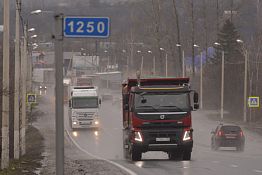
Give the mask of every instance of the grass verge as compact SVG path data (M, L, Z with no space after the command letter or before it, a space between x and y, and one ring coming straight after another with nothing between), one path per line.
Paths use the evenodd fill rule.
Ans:
M2 170L0 170L0 175L36 175L35 171L39 168L41 167L41 161L43 158L42 154L44 150L44 139L40 132L36 128L31 125L29 125L27 130L26 131L26 154L23 156L18 160L11 160L9 168Z

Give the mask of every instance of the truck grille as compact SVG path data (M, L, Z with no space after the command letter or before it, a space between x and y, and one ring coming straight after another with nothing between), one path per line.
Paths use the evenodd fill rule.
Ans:
M162 137L170 137L171 138L172 137L176 137L178 135L175 133L171 133L173 132L168 133L160 132L150 132L149 135L149 137L155 137L153 138Z
M78 113L78 118L93 118L93 117L95 113L93 112L78 112L77 115Z

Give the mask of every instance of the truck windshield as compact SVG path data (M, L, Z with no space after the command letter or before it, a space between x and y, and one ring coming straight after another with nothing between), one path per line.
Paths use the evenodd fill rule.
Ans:
M81 108L98 108L98 97L74 97L72 100L72 107L76 109Z
M186 111L190 110L189 94L187 93L165 93L161 94L151 93L142 94L136 94L135 97L135 108L138 109L150 109L149 107L153 107L151 109L156 109L159 111L164 111L172 109L172 111Z

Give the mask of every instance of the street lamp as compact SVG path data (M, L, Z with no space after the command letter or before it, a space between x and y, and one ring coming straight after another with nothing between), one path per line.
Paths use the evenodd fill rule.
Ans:
M32 35L31 38L35 38L39 35L34 34L36 35Z
M141 65L140 69L141 75L142 77L143 71L144 58L142 54L141 59ZM138 53L140 53L138 54L142 53L139 49L137 52Z
M165 63L165 68L166 72L165 70L165 75L167 78L168 72L168 61L167 63L168 59L167 61L168 56L167 53L164 48L161 47L160 49L161 51L165 51L165 61L166 65Z
M248 53L247 49L244 48L244 41L239 39L236 40L236 41L241 44L242 44L242 49L244 53L245 64L244 77L244 97L243 101L244 99L243 108L243 119L245 123L247 120L247 103L246 105L247 101L247 66L248 62L247 58L248 60L247 56L248 58Z
M224 50L222 50L222 55L221 70L221 101L220 112L221 120L223 120L224 116ZM214 45L221 46L221 43L215 42Z
M154 77L156 73L156 67L155 58L155 54L153 57L153 73ZM146 51L150 54L154 53L150 50Z
M184 50L182 50L182 77L185 77L185 61ZM182 47L182 45L180 44L176 44L176 47Z
M204 108L203 107L203 55L201 51L200 53L200 109ZM195 44L193 45L194 47L199 49L200 47L199 45Z
M35 28L32 28L28 29L28 32L32 32L35 31Z
M43 11L39 9L37 10L31 11L30 13L31 15L36 14L38 14L42 12Z

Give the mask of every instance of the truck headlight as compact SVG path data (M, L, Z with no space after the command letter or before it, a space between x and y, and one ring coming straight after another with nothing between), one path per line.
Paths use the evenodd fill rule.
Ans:
M191 135L189 130L185 130L187 131L184 131L183 141L186 141L191 140Z
M73 122L74 125L78 124L76 123L78 122Z
M135 141L142 142L143 142L142 134L138 131L135 131L134 133L134 137Z
M94 122L96 126L97 125L99 124L99 121L96 121Z

